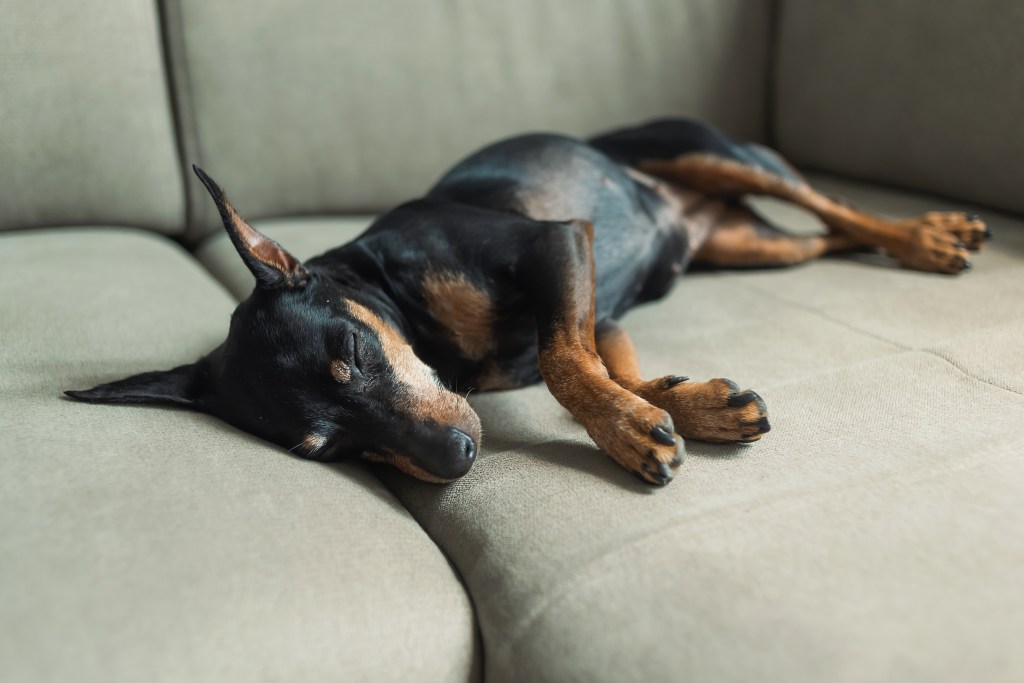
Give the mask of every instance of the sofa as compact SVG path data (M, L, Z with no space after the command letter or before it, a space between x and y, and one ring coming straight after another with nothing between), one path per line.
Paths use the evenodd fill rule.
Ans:
M1018 681L1024 679L1024 457L1024 133L1024 7L1014 0L896 0L885 3L802 0L523 0L519 2L262 0L0 0L0 638L0 680L36 681ZM470 397L484 424L484 447L471 473L451 485L427 485L383 465L308 462L205 416L172 408L83 405L61 392L191 361L221 342L233 307L253 286L189 165L197 162L223 183L242 215L301 258L351 239L382 209L422 193L448 165L485 142L531 129L586 134L665 115L701 117L736 135L776 146L825 190L885 216L944 209L983 213L996 237L956 278L904 270L881 255L830 258L791 269L688 273L666 299L625 316L646 373L730 378L765 396L774 429L757 445L690 444L682 472L663 490L643 485L602 454L542 386ZM775 201L758 206L797 233L822 230L811 217Z

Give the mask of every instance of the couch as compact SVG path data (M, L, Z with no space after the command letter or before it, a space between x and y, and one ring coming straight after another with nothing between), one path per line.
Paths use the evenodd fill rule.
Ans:
M1024 463L1019 446L1024 423L1024 45L1024 8L1014 0L896 0L889 3L743 0L465 2L204 0L0 0L0 634L0 679L7 681L910 681L1012 681L1024 679ZM483 453L467 477L439 487L363 462L309 463L206 416L173 409L84 405L62 398L62 391L193 360L222 341L232 306L252 288L189 164L199 163L224 185L244 216L302 258L354 237L379 210L423 192L446 166L486 141L537 128L583 135L665 114L705 118L733 134L775 145L826 190L884 215L903 216L934 209L977 210L996 233L969 273L953 278L904 270L877 256L828 259L788 270L690 273L664 302L638 309L624 318L648 375L727 376L767 398L774 430L755 446L690 444L684 469L664 490L644 486L599 452L542 387L471 396L485 429ZM779 203L761 202L763 209L796 231L820 230L814 219Z

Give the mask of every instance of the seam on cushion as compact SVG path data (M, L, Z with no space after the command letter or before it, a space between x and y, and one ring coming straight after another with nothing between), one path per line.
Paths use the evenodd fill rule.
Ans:
M196 194L190 172L190 160L203 165L204 159L201 149L194 101L192 97L192 87L187 64L184 25L180 0L158 0L158 8L160 17L162 44L170 89L174 123L177 136L180 172L183 178L185 202L185 228L182 238L185 243L194 246L197 235L202 236L199 226L203 212L197 203Z
M884 337L872 332L856 327L843 319L829 315L801 301L792 299L778 294L768 289L733 279L736 283L746 288L771 297L783 303L795 306L827 321L832 322L852 331L881 342L889 344L903 351L915 350L914 348Z
M972 379L992 387L1003 390L1018 396L1024 397L1024 393L1012 388L981 377L971 373L965 368L955 362L951 359L944 356L933 350L925 349L921 349L920 351L940 359L948 364L966 376Z
M968 464L955 465L938 473L923 466L906 471L886 473L828 487L827 489L815 488L803 491L785 493L750 504L742 504L740 514L722 518L728 508L721 508L690 519L681 519L653 528L623 544L599 553L570 578L560 582L557 590L536 607L513 628L508 631L508 637L502 641L505 657L516 649L531 626L553 607L571 597L582 581L592 576L599 566L624 553L667 531L685 527L688 523L702 521L713 515L718 521L702 529L704 533L723 527L738 518L752 516L754 512L760 520L771 516L770 507L799 500L834 497L839 491L853 491L874 485L880 481L890 481L898 477L910 484L992 465L992 459L980 459Z

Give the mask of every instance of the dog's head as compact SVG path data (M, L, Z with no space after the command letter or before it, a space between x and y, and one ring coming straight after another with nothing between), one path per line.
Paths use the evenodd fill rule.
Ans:
M174 404L205 412L310 459L332 459L351 454L389 463L418 478L436 482L450 481L467 473L475 458L481 436L480 420L464 398L442 386L435 372L417 357L403 332L397 315L387 301L368 289L343 283L301 263L278 244L258 232L239 216L216 183L197 167L193 167L216 203L231 241L257 281L253 294L234 310L226 342L197 362L165 371L143 373L84 391L65 392L71 397L88 402Z

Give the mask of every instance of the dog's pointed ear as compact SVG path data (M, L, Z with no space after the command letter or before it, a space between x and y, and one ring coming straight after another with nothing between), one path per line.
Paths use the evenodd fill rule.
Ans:
M146 372L120 380L100 385L88 390L80 391L65 391L66 395L77 400L93 403L148 404L166 404L191 407L196 408L200 398L200 391L197 364L189 364L166 371Z
M276 242L260 233L240 216L229 201L220 187L197 165L193 164L193 170L204 185L213 199L219 211L225 228L235 247L248 267L255 277L259 287L266 289L301 287L309 280L309 273L298 260Z

